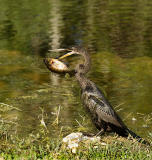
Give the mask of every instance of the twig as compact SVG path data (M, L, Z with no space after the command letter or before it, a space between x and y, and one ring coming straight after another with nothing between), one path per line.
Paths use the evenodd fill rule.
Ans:
M0 103L0 105L1 105L15 109L19 111L23 111L21 109L14 107L11 105L6 104L4 103Z
M75 119L76 121L79 125L79 126L83 127L83 125L81 125L77 119Z

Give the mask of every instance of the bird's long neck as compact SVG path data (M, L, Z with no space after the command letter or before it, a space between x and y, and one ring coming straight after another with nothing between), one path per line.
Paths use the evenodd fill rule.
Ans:
M83 63L84 67L83 74L85 74L90 70L91 62L90 56L85 50L83 55L82 53L82 55L84 59L84 65Z
M85 51L82 51L84 52L80 55L82 55L84 59L84 63L82 64L78 64L76 68L76 75L75 75L77 80L78 80L79 83L81 88L84 89L85 89L86 85L90 82L89 81L85 76L85 75L90 69L91 62L89 54Z

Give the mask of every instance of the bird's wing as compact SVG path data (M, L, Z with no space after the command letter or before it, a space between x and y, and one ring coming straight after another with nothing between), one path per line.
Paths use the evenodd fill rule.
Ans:
M94 93L84 92L82 96L83 98L83 100L85 104L90 111L91 112L98 116L98 119L99 121L102 120L108 123L110 123L119 127L123 127L122 123L123 123L121 119L119 117L115 112L114 110L102 94L99 95Z

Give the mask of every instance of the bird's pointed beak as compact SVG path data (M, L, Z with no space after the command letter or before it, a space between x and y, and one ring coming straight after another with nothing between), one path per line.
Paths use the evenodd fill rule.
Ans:
M72 51L70 52L69 52L62 56L57 59L63 59L64 58L72 55L76 53Z
M61 48L59 49L53 49L48 51L53 52L62 52L66 51L70 51L72 50Z

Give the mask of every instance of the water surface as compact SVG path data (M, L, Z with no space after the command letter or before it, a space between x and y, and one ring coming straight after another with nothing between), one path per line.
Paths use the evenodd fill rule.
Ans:
M134 2L128 0L123 2L118 0L114 1L105 1L97 0L79 1L49 0L42 3L41 0L25 1L11 0L5 0L0 7L0 89L0 109L1 119L13 122L17 124L13 129L21 136L25 136L30 133L38 131L43 118L51 137L56 137L61 131L66 134L73 131L84 130L90 132L97 132L82 104L80 97L80 88L74 77L57 75L49 72L43 63L43 58L47 56L52 57L60 56L56 53L48 51L53 48L68 47L74 45L81 45L88 48L91 55L92 63L92 67L87 77L95 82L103 92L130 129L145 137L150 136L152 129L152 123L151 119L152 115L152 69L152 54L151 50L152 46L152 37L151 33L152 21L152 2L139 0ZM73 67L80 62L78 56L70 57L66 60ZM14 107L8 110L7 105ZM59 117L56 116L59 111Z

